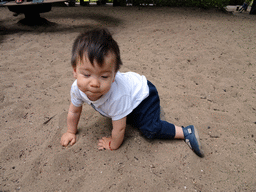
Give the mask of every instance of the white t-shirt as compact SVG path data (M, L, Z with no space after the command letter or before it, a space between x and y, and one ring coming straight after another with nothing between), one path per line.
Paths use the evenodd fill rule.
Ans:
M85 102L90 105L96 110L103 115L110 118L115 121L123 118L130 114L149 94L149 90L146 77L133 72L121 73L117 72L115 79L110 88L109 92L104 95L96 101L90 101L86 95L78 88L77 84L77 80L75 80L71 87L71 101L75 107L80 107Z

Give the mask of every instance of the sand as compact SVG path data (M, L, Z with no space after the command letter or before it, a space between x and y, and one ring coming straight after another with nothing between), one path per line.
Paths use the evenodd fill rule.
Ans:
M256 62L255 46L256 38L255 16L246 13L238 14L227 14L214 10L202 10L194 8L113 7L109 6L101 7L77 7L53 7L51 12L41 14L50 24L42 26L24 26L18 22L25 16L14 17L6 7L0 7L0 73L0 114L0 191L42 192L129 191L205 191L256 191ZM89 106L85 105L79 125L78 141L73 147L63 148L60 144L61 135L66 131L66 116L70 101L70 86L74 80L70 63L72 42L79 33L97 27L105 27L110 30L120 46L123 64L120 72L133 71L145 75L158 89L166 120L180 126L195 125L199 132L205 153L204 159L196 156L182 140L146 140L136 128L128 126L124 142L118 151L98 151L97 146L98 138L111 135L111 121L97 113Z

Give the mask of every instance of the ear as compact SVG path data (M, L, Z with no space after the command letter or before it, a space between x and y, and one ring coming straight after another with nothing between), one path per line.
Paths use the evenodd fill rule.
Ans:
M73 70L73 75L76 80L77 78L77 74L76 67L74 67Z
M116 73L118 72L115 72L114 77L112 83L115 81Z

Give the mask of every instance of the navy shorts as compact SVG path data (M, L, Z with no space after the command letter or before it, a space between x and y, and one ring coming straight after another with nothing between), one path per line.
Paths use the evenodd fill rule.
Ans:
M175 126L172 124L167 122L160 119L160 101L158 93L156 87L149 81L148 80L149 92L149 96L142 101L139 105L139 106L134 109L127 117L127 123L132 125L140 129L140 130L145 137L151 139L155 138L162 139L173 139L175 135Z

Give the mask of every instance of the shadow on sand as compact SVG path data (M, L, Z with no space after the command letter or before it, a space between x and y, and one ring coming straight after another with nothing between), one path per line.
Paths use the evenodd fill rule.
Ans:
M59 6L54 8L55 9L45 14L42 18L39 13L37 17L27 17L20 19L17 23L17 20L10 21L10 18L0 20L0 44L3 40L4 36L8 35L22 32L29 33L40 33L45 32L49 33L66 32L71 33L75 32L79 32L97 27L116 27L123 23L119 18L110 16L103 13L99 14L98 11L95 14L88 6L85 10L84 7L63 7ZM66 19L70 21L71 20L75 22L62 22ZM96 22L94 23L88 23L88 19ZM56 20L63 20L59 24ZM59 9L67 9L66 12L62 10ZM73 12L75 8L77 11ZM72 11L69 10L72 9Z

